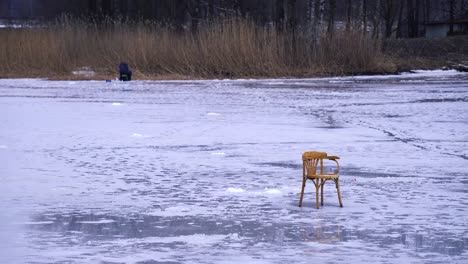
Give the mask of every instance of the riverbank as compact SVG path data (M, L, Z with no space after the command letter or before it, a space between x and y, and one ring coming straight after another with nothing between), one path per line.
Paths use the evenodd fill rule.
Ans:
M379 40L357 31L337 31L333 34L317 39L306 33L279 32L273 28L257 26L253 23L239 18L215 23L209 23L199 28L197 32L176 31L166 26L141 23L126 24L115 22L104 25L97 25L75 20L71 21L67 20L45 27L25 28L0 28L0 78L44 78L64 80L115 79L119 63L123 61L129 64L134 74L134 79L151 80L157 79L268 78L297 78L373 74L390 74L417 69L433 69L445 67L468 60L468 41L466 37L456 37L441 39L417 39Z

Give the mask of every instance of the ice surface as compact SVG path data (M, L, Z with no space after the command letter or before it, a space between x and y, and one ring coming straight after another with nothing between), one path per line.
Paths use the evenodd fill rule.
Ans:
M246 191L240 188L236 188L230 187L227 189L227 192L236 193L244 192Z
M422 71L417 73L394 76L367 76L303 79L257 80L163 81L106 82L102 81L52 81L33 79L0 79L0 207L0 263L351 263L466 263L468 239L468 143L468 75L452 71ZM339 208L334 186L325 185L325 206L315 210L315 194L310 183L306 187L303 208L297 207L301 183L301 153L310 150L321 150L341 157L341 184L344 207Z

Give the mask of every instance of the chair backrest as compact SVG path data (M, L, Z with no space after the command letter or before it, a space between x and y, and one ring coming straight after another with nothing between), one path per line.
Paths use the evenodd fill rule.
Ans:
M308 152L304 152L302 156L303 160L308 159L322 159L327 157L327 153L325 152L319 152L312 151Z
M323 174L323 159L327 157L327 153L323 152L318 152L313 151L309 152L304 152L302 156L303 162L303 168L304 176L312 176L317 174L317 169L319 169L321 174L322 172Z

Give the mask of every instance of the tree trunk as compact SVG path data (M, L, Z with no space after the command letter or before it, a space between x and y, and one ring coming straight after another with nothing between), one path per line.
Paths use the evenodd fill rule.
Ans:
M102 5L101 9L103 14L106 16L111 16L112 14L112 1L110 0L102 0Z
M367 31L367 0L361 0L360 5L361 3L361 14L362 28L364 33L368 32Z
M207 20L213 20L216 15L215 7L214 2L214 0L209 0L208 3L208 15Z
M419 31L420 13L420 0L415 0L415 21L414 19L413 29L414 37L419 37Z
M402 36L402 24L403 16L404 2L402 1L400 2L398 18L397 31L396 36L397 38L401 38Z
M126 0L120 0L119 7L120 13L125 17L127 17L129 15L128 12L128 1Z
M323 24L325 8L325 0L320 0L319 9L319 17L317 25L318 31L319 33L323 32Z
M313 39L315 36L315 24L316 20L315 15L315 0L310 0L308 1L307 12L307 26L308 24L307 31L308 33L310 38Z
M333 35L334 27L334 22L336 10L336 0L329 0L329 18L327 31L329 35Z
M285 30L284 26L285 14L284 4L284 0L276 0L275 6L276 12L276 22L275 20L276 29L281 32Z
M414 28L415 19L414 16L414 9L413 0L407 0L407 24L408 36L409 38L413 38L415 37Z
M450 15L449 32L449 33L447 34L452 35L454 34L454 30L455 10L455 0L450 0Z
M392 34L393 29L393 25L397 14L397 7L394 1L392 0L385 0L382 2L381 9L381 14L385 24L385 36L386 38L390 38Z
M431 16L430 2L432 1L428 0L424 0L423 6L424 14L424 22L425 24L430 22Z
M380 16L379 12L381 9L381 0L375 0L375 5L373 9L372 20L373 24L373 28L372 37L374 38L378 38L380 34Z
M292 34L291 44L292 50L292 55L295 61L297 57L296 42L297 42L296 37L296 16L295 14L296 0L288 0L290 1L286 1L288 6L287 7L288 19L287 23L288 29Z
M94 14L98 13L97 12L97 5L96 0L88 0L88 7L89 13Z
M315 11L314 9L315 5L315 1L313 0L308 0L307 7L307 20L309 24L309 25L314 22L315 18Z
M346 13L347 17L346 22L346 29L348 32L351 28L351 24L352 8L352 0L347 0L346 3L346 8L347 12Z
M283 26L287 31L290 18L289 13L290 13L289 6L289 2L290 1L287 0L283 1L283 7L284 13Z

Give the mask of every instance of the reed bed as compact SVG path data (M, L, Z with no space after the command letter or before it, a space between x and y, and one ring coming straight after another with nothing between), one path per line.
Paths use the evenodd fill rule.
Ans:
M77 19L63 18L58 21L44 26L15 29L0 29L0 77L23 77L74 78L71 72L84 67L91 68L98 75L91 78L108 78L116 75L119 62L128 62L136 78L149 79L170 76L177 78L231 78L254 77L301 77L393 71L391 63L386 63L382 53L380 42L358 32L337 31L331 36L312 37L305 32L279 32L273 27L259 26L249 20L236 18L207 22L198 26L197 31L176 29L166 26L149 22L132 22L110 21L95 23Z

